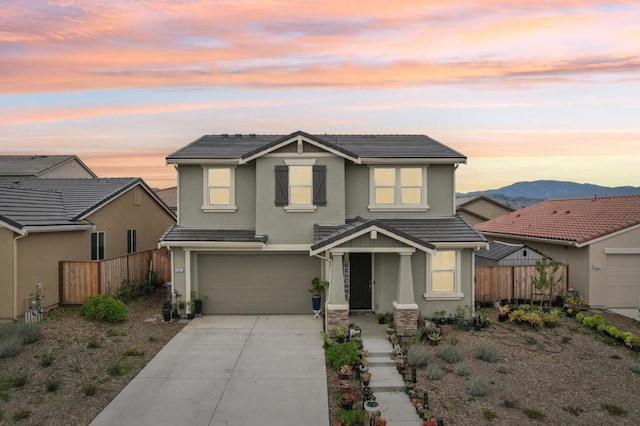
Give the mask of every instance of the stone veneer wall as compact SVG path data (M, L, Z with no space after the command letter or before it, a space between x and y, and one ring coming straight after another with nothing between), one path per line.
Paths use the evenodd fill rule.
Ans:
M330 336L335 337L335 329L338 325L342 325L345 330L345 332L348 331L349 325L349 309L335 309L337 310L330 309L326 309L327 323L327 331Z
M419 309L402 309L394 308L394 323L397 337L407 337L411 336L416 333L417 327L417 322L419 314Z

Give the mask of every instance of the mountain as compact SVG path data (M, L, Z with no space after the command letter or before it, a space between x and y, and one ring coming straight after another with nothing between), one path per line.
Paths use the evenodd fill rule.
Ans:
M640 195L640 187L625 186L619 187L608 187L590 184L583 184L565 181L545 180L539 180L530 182L519 182L497 189L470 192L465 194L456 194L464 197L483 195L510 206L513 208L521 208L546 199L569 198L580 198L598 196L602 197L607 196L636 195Z

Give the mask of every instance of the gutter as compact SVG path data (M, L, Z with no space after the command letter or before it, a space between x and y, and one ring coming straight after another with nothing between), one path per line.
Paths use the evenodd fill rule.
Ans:
M570 246L580 248L587 244L581 244L575 241L569 240L550 239L548 238L523 236L512 234L497 233L481 231L477 231L487 236L505 238L515 240L522 240L553 244L558 245Z
M23 234L16 236L18 237L13 238L13 318L14 322L17 322L18 298L18 247L17 240L21 239L25 237L29 234L26 229Z
M56 232L75 231L80 231L89 230L93 231L95 228L95 224L84 224L80 225L56 225L34 226L24 226L25 234Z

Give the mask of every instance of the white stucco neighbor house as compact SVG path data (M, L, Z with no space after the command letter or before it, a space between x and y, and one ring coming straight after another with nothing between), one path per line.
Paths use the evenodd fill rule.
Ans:
M473 305L474 251L487 246L486 239L455 212L455 171L467 159L464 155L424 135L313 135L299 131L286 135L206 135L167 156L167 163L175 165L178 173L177 188L178 222L161 237L160 244L172 252L174 288L190 299L192 290L208 298L203 308L205 314L267 314L306 313L312 311L308 290L314 276L331 282L323 302L328 330L349 321L349 313L355 311L394 312L398 332L407 335L415 331L418 313L433 316L435 311L454 312L458 305Z

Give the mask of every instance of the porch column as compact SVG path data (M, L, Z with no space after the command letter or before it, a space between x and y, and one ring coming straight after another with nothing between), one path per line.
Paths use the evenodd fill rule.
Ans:
M413 282L411 258L413 253L400 253L396 300L393 302L394 310L394 323L396 330L396 334L400 337L405 337L412 336L415 332L417 328L417 321L419 313L418 307L415 301Z
M349 319L349 307L345 297L345 287L343 271L343 252L333 252L331 255L331 265L330 282L328 296L328 300L326 306L326 327L327 331L331 336L335 335L335 328L340 325L346 330L348 329Z

